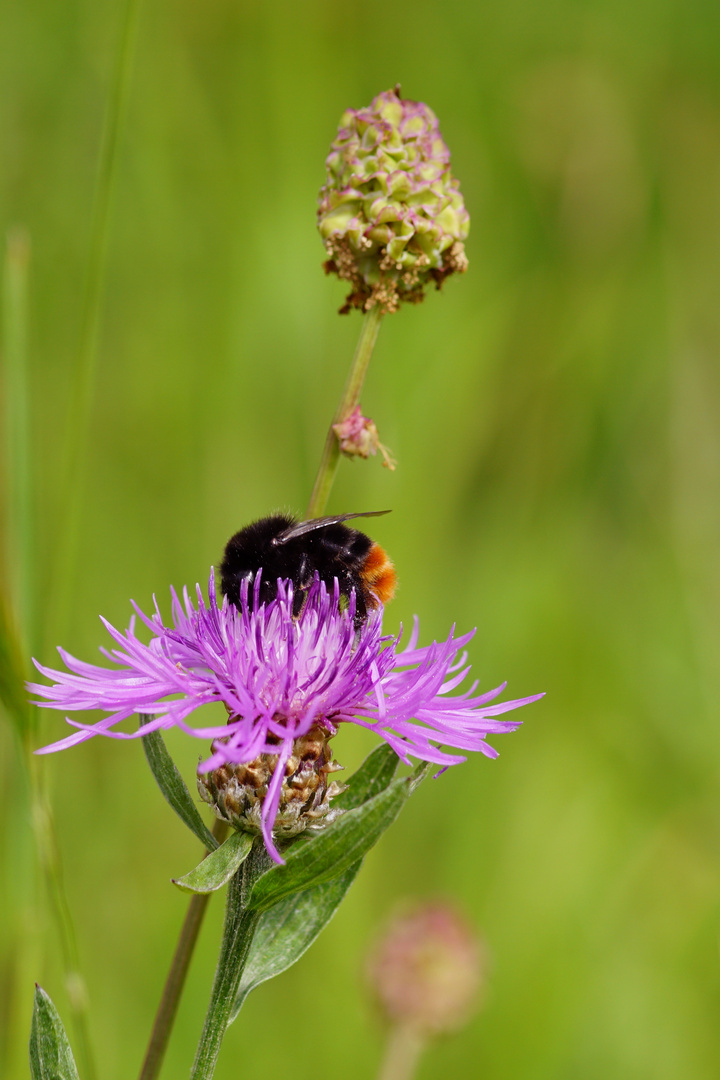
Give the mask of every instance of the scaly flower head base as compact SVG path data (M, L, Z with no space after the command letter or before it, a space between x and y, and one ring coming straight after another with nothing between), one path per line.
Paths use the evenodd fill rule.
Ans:
M127 631L122 632L102 620L117 647L101 651L114 667L106 668L79 661L60 648L66 673L35 664L53 685L33 684L29 688L44 700L39 705L71 711L101 709L109 715L91 725L67 718L75 733L37 752L46 753L70 747L97 735L129 740L158 729L178 728L199 739L213 740L211 755L200 767L204 773L229 765L248 765L262 755L272 755L275 767L261 796L261 824L266 847L275 860L281 861L272 837L286 770L297 741L318 728L332 736L341 723L353 723L377 732L408 765L411 757L437 764L441 769L465 760L463 752L475 750L494 758L498 753L485 741L489 734L515 730L520 722L497 719L501 715L543 695L492 704L505 686L477 696L474 686L461 695L449 696L469 674L464 649L475 631L419 648L417 619L407 647L400 649L400 638L382 635L382 608L373 612L356 628L354 594L343 604L337 587L331 592L318 580L310 589L300 615L293 617L293 584L278 579L276 598L265 604L259 604L260 574L256 578L254 603L249 604L245 587L239 610L225 599L219 606L211 571L207 603L198 585L195 604L185 589L182 599L172 590L172 623L166 625L157 606L150 617L137 608ZM191 726L190 717L200 706L221 701L230 716L225 725ZM137 713L154 717L135 731L121 732L116 727ZM138 619L151 634L147 645L136 634ZM461 753L450 753L436 744L446 744Z
M329 776L343 768L333 760L329 742L333 732L317 723L308 733L295 740L291 754L285 765L273 830L277 837L290 838L306 830L317 830L332 822L343 811L331 805L333 798L345 789L345 785L329 780ZM201 798L211 806L218 817L243 831L263 834L263 805L278 763L279 754L260 754L254 761L240 764L228 762L209 772L198 771L198 790Z

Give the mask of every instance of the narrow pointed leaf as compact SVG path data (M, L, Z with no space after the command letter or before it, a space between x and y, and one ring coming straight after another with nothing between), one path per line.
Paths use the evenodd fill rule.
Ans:
M418 786L425 778L431 770L432 766L430 762L420 761L409 778L410 790L410 794L414 793Z
M363 860L359 860L337 878L296 894L273 906L262 914L258 923L228 1025L236 1019L249 993L263 982L280 974L289 968L304 954L333 916L355 878Z
M365 855L394 820L416 785L415 777L394 780L386 789L363 804L348 811L329 826L304 843L293 845L285 851L286 864L273 867L255 881L248 903L248 908L263 911L288 896L337 877Z
M145 754L154 777L165 799L186 825L193 832L209 851L214 851L219 844L203 821L193 800L165 745L163 738L158 730L142 737ZM140 717L141 724L145 718Z
M347 789L333 800L333 805L347 810L357 807L387 788L395 775L399 762L397 755L387 743L382 743L371 752L357 771L349 778Z
M235 831L217 849L206 856L195 869L180 879L173 879L173 884L185 892L207 894L217 890L227 883L236 872L252 848L253 838L246 833Z
M43 989L36 985L29 1049L31 1080L79 1080L78 1073L66 1033L59 1015L51 999Z

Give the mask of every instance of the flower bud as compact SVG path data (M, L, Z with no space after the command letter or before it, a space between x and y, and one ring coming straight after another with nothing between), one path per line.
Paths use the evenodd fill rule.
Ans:
M425 285L432 280L439 287L448 275L468 269L463 243L469 231L469 219L457 181L450 172L450 155L432 110L422 103L402 99L399 88L378 94L367 109L346 111L326 162L326 181L319 196L318 227L329 257L324 268L350 283L351 291L341 312L357 307L366 311L378 304L386 312L396 311L402 301L417 302L423 299Z
M383 465L392 471L396 468L396 463L387 449L379 440L377 428L373 420L362 415L360 406L356 406L346 419L333 425L333 430L336 434L341 452L350 458L358 456L367 459L370 455L375 456L380 449L383 459Z
M369 960L369 979L386 1017L395 1026L412 1029L425 1037L446 1033L460 1028L468 1018L476 1001L482 976L483 956L478 940L454 911L444 903L431 903L394 919Z
M331 806L331 800L346 787L328 779L328 775L344 768L333 760L329 745L330 732L315 724L308 733L295 741L292 754L285 766L279 805L273 828L274 836L289 838L309 829L317 829L335 820L343 811ZM240 830L262 834L262 806L278 760L278 755L264 753L246 764L226 763L210 773L198 773L197 781L200 797L212 806L217 816Z

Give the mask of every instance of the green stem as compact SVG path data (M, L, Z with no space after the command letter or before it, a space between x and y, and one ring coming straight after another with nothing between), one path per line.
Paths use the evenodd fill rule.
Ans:
M195 894L191 898L166 981L141 1070L138 1080L155 1080L161 1069L191 960L211 894ZM213 828L213 834L220 844L229 829L225 822L217 820Z
M307 519L322 515L326 507L339 462L340 454L339 443L333 426L345 420L357 405L378 334L383 312L379 305L375 305L364 317L359 338L346 384L332 423L329 429L307 511Z
M92 217L89 259L86 276L79 345L68 412L61 482L61 504L64 516L57 549L57 564L54 569L55 594L54 613L56 618L62 621L68 608L75 576L81 510L87 459L87 444L94 387L98 340L106 273L108 241L120 143L128 98L140 0L126 0L123 24L104 124Z
M244 966L248 956L259 917L257 911L248 911L246 904L254 881L268 866L269 860L261 841L257 841L254 848L228 886L226 912L221 947L210 1002L191 1075L191 1080L211 1080L221 1046L235 1003Z
M7 234L3 289L4 397L5 405L7 508L7 566L9 587L13 589L13 607L20 625L20 635L24 654L33 639L32 563L33 547L31 478L27 346L28 279L30 259L30 238L23 228L14 228Z
M420 1059L426 1044L424 1037L413 1026L400 1024L392 1028L389 1034L384 1058L378 1076L378 1080L411 1080L415 1076Z

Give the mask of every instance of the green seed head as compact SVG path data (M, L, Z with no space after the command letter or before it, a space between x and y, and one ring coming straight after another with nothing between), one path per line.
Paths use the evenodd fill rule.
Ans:
M326 162L326 180L319 197L318 226L328 254L325 269L350 283L351 291L341 312L357 307L366 311L379 304L385 312L396 311L402 301L422 301L426 284L433 281L438 288L448 275L468 269L463 243L469 231L469 219L458 184L450 172L450 155L432 110L422 103L402 99L398 88L379 94L366 109L346 111Z

